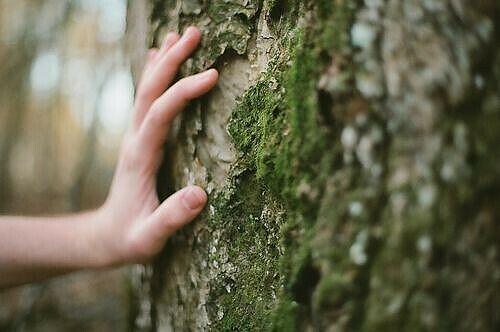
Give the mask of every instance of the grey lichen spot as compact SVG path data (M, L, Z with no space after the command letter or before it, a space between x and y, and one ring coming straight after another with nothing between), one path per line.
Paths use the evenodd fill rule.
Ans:
M357 132L352 126L347 126L342 130L341 137L341 142L345 150L350 151L354 150L355 146L356 146L358 137Z
M417 247L418 251L424 254L428 254L431 251L432 247L432 241L429 235L424 235L420 237L419 237L417 241Z
M425 185L420 188L418 192L418 200L421 206L425 208L427 208L431 207L434 203L436 199L436 190L434 186L432 185Z
M387 312L392 315L393 314L395 314L399 312L404 303L405 297L405 296L400 294L398 295L393 297L393 299L392 299L387 307Z
M351 33L351 37L353 45L363 48L368 47L374 41L376 37L376 33L373 28L369 25L365 23L356 23L352 28Z
M346 126L343 130L341 134L341 142L344 148L344 152L343 156L345 164L349 164L354 161L352 160L354 159L353 154L354 150L355 150L358 139L358 135L356 129L355 129L351 126Z
M478 90L482 90L484 88L485 82L483 76L479 74L477 74L474 78L474 82L475 86Z
M382 96L383 92L383 87L380 80L377 76L370 73L359 73L357 79L356 84L358 89L365 97L370 98L374 98Z
M441 168L440 173L442 179L447 182L453 182L454 178L455 180L457 175L456 169L453 163L451 162L445 162Z
M217 312L217 318L218 320L222 320L224 316L224 312L222 308L219 308Z
M358 159L364 167L369 169L372 165L373 157L374 142L372 138L366 135L361 138L356 150L356 155Z
M358 201L354 201L349 204L349 212L351 216L356 217L360 217L363 212L363 207L362 203Z
M366 263L368 258L366 252L366 247L368 239L368 232L364 230L357 234L355 241L351 246L349 250L349 256L352 262L357 265L363 265Z

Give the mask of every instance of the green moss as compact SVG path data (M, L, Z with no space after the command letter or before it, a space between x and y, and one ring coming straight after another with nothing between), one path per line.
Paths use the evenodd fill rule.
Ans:
M293 331L297 329L298 321L297 312L298 314L300 305L291 298L282 298L281 303L272 314L272 326L270 329L268 325L266 330L277 331L275 332L284 331Z
M270 319L276 296L279 291L281 282L278 272L278 263L281 256L281 249L276 238L283 220L282 209L275 201L272 194L265 189L256 179L255 174L251 172L246 172L234 177L234 190L228 195L215 197L212 202L216 212L209 220L209 227L221 230L219 242L224 244L225 252L207 253L207 260L217 260L220 267L220 272L211 283L211 300L220 311L211 314L217 318L214 325L214 329L223 331L248 330L263 330L270 325Z
M348 17L332 25L322 24L304 29L288 27L291 34L282 39L281 56L273 61L268 70L260 79L241 99L230 120L229 131L241 156L239 168L250 170L261 187L279 200L287 212L286 219L280 226L281 247L285 249L273 266L282 278L277 301L261 313L272 314L272 325L274 330L293 330L297 325L297 314L309 316L310 298L318 280L310 279L311 274L320 278L320 272L312 265L310 244L315 233L314 226L326 180L333 174L335 162L340 153L331 142L333 134L322 116L318 99L317 86L319 76L327 64L322 55L324 49L345 48L347 40L330 40L341 35L347 35L348 23L352 16L343 1L328 9L333 10L332 15L337 18L344 14ZM260 320L269 323L269 316L264 317L258 316ZM250 293L261 292L255 284ZM325 23L332 18L322 15ZM228 322L234 327L235 321L228 318ZM288 2L286 8L294 7Z
M272 76L261 80L247 92L237 109L233 112L229 128L229 132L233 139L237 148L244 158L241 160L245 167L251 169L255 172L258 179L276 193L282 187L284 176L277 167L276 163L282 142L285 123L282 111L281 93L278 91L270 89L271 84L278 84L276 81L272 82ZM279 172L273 176L270 176L275 170ZM270 182L264 180L271 180Z

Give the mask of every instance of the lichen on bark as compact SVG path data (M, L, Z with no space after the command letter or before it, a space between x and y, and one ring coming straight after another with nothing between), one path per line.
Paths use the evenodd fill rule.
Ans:
M185 75L215 65L221 72L220 84L213 93L190 106L172 131L166 164L160 175L160 190L164 195L191 182L207 187L210 204L199 220L173 238L142 280L142 291L135 294L149 310L136 317L149 317L141 327L162 330L435 330L481 331L498 329L500 324L496 309L499 305L499 209L495 199L500 186L499 159L495 144L500 140L500 93L499 3L483 0L474 5L464 0L365 0L298 0L165 1L155 0L152 7L150 40L155 44L167 30L182 31L187 25L196 24L204 31L201 48L182 70Z

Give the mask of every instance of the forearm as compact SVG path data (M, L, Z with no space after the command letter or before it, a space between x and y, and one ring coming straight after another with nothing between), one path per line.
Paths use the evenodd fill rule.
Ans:
M0 217L0 288L13 286L35 281L81 269L102 267L107 264L95 238L95 226L102 221L99 210L85 213L67 216L38 218L32 217Z

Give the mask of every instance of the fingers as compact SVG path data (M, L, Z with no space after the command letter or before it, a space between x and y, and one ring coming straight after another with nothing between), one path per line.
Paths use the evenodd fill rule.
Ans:
M149 50L148 49L146 60L141 78L141 82L143 77L147 76L147 73L152 69L150 68L154 66L155 59L159 50L157 48L153 48Z
M160 49L156 48L150 49L147 53L147 59L146 64L143 70L143 77L147 77L147 75L150 70L154 70L154 68L157 63L158 55L166 52L178 41L180 37L177 33L169 32L166 36L162 44Z
M201 33L196 27L189 27L180 38L176 33L168 34L164 43L155 58L155 64L144 76L137 94L137 105L135 106L141 110L134 121L135 124L139 125L153 101L161 95L174 79L180 65L187 60L190 55L197 47L201 38Z
M146 222L142 224L136 239L142 244L137 247L144 251L143 256L149 256L158 253L162 248L166 240L175 232L197 217L207 202L207 196L202 188L195 186L189 186L179 191L172 195L159 206Z
M147 53L147 60L145 66L143 70L143 74L141 80L139 89L142 89L143 82L148 80L147 79L149 72L154 70L158 62L158 58L165 53L178 41L180 37L177 33L169 32L166 36L160 48L151 48Z
M169 32L165 38L162 44L160 49L151 49L148 53L148 62L149 66L144 69L144 77L145 77L144 81L147 81L149 76L150 76L150 72L154 72L158 63L158 59L164 54L178 41L180 37L177 33ZM141 80L141 85L143 83Z
M147 61L146 66L151 65L154 61L158 52L158 50L157 48L153 48L149 50L147 56Z
M157 99L152 106L143 122L139 131L139 145L146 155L154 156L163 147L171 123L177 114L183 110L190 101L199 97L211 90L217 82L218 78L218 72L214 69L210 69L202 73L187 77L179 81L165 92L162 96Z
M160 54L162 54L166 52L178 41L180 37L177 33L169 32L165 38L162 44L160 49L156 48L150 49L147 54L147 59L145 67L143 71L144 72L143 77L147 77L148 71L153 70L156 64Z
M163 52L158 59L158 70L153 74L152 81L156 84L151 88L158 88L162 87L164 89L174 78L178 68L190 55L197 47L201 38L201 33L196 27L189 27L184 33L182 37L169 47L167 51Z
M162 46L161 47L160 52L163 54L169 50L180 38L179 34L178 34L174 32L169 32L165 38L165 39Z
M179 40L180 36L176 33L170 31L165 38L160 48L153 48L148 51L147 56L147 60L143 70L142 76L139 85L135 106L135 110L133 122L135 128L138 128L149 108L152 102L153 96L148 96L146 90L149 89L145 86L150 79L151 73L155 71L158 63L158 58L167 51Z

